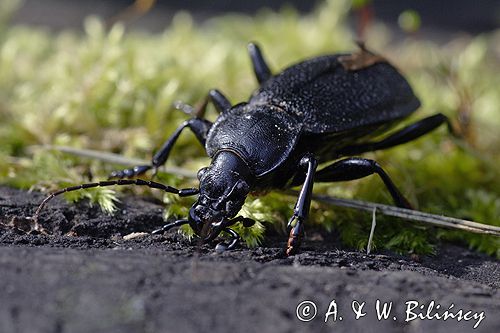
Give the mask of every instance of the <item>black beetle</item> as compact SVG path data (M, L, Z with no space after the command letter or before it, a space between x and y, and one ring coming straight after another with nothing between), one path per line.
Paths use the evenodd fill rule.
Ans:
M57 194L89 187L132 184L145 185L184 196L200 194L186 218L166 225L153 233L161 232L187 223L206 242L213 240L223 231L231 234L231 242L222 248L233 249L240 237L230 226L239 221L250 227L254 221L237 215L250 191L281 189L303 184L293 213L288 223L290 234L286 250L287 256L299 250L304 226L309 210L314 182L332 182L358 179L376 173L381 177L397 206L407 208L411 206L377 162L359 157L339 158L392 147L416 139L444 123L451 127L446 116L439 114L426 118L397 131L378 141L373 140L416 110L421 105L408 83L398 71L383 58L369 51L360 43L360 51L355 53L320 56L296 64L273 76L257 44L250 43L248 47L255 74L260 85L247 102L232 105L220 91L212 90L192 118L182 123L153 157L151 165L145 165L111 173L110 177L119 179L70 187L56 192L47 197L35 214L36 218L45 203ZM137 179L131 180L121 179L138 176L151 169L155 170L166 162L170 151L184 128L189 128L206 150L211 160L211 165L198 171L199 188L180 190L154 182ZM209 99L220 114L214 124L203 118ZM317 171L318 163L335 161Z

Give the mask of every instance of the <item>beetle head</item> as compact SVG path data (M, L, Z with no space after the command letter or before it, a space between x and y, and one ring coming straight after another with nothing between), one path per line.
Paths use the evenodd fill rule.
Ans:
M222 152L216 156L209 167L201 169L198 173L198 177L200 182L200 193L198 199L190 209L189 218L190 224L195 233L207 240L211 240L215 238L223 228L232 224L231 221L238 213L243 205L250 190L248 180L249 172L248 168L238 156L230 152Z

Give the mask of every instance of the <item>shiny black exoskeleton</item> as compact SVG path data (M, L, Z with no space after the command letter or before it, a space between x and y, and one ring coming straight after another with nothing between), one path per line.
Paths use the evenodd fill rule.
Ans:
M424 119L391 134L382 140L374 141L374 136L379 136L416 110L420 104L404 77L384 59L365 49L363 44L359 53L322 56L298 63L273 76L257 45L250 43L249 51L259 86L248 101L233 106L219 90L211 90L205 102L190 119L182 123L154 156L151 164L112 173L113 178L130 178L159 167L165 163L173 146L183 129L189 128L204 147L211 160L211 165L198 171L199 189L179 190L157 183L140 180L121 180L87 184L85 187L132 183L151 186L182 195L199 195L187 218L167 225L154 232L160 232L186 223L207 242L213 240L223 231L231 234L231 243L223 246L230 249L238 243L239 235L229 227L238 221L249 227L254 221L237 216L250 191L280 189L303 185L289 223L290 234L286 251L288 255L296 253L300 246L304 225L307 219L314 182L331 182L353 180L376 173L381 177L397 206L407 208L411 206L377 162L359 157L340 158L395 146L417 138L444 123L449 123L445 115L439 114ZM203 118L208 100L212 102L220 114L214 123ZM318 163L334 162L317 171ZM60 191L74 190L84 186L78 186Z

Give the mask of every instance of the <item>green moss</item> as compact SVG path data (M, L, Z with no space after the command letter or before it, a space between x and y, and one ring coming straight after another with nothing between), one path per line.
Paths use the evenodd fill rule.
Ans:
M101 150L147 159L186 116L171 107L176 99L196 105L211 87L221 88L234 103L244 100L256 86L245 47L248 41L255 40L261 44L274 72L306 57L355 49L354 37L345 19L351 7L350 1L328 1L311 14L301 17L290 7L277 12L264 10L254 17L239 15L222 16L198 25L188 13L177 13L169 27L159 34L128 32L121 23L106 31L103 23L94 17L85 21L83 34L65 30L56 34L24 26L8 26L6 16L0 16L0 174L1 182L23 188L50 190L87 181L89 171L98 179L103 179L115 166L95 161L90 162L56 152L33 149L32 145L55 144ZM498 67L500 31L471 38L459 37L443 46L412 36L396 41L382 24L375 23L366 32L366 42L370 48L387 56L409 79L424 106L407 123L438 112L448 115L465 137L463 141L452 140L443 129L401 147L367 155L378 160L389 172L401 189L420 210L499 225L500 176L497 166L500 162L499 113L500 100ZM474 235L463 232L441 230L437 232L399 220L379 217L375 233L374 246L404 252L429 253L440 239L459 241L485 252L499 256L498 238ZM367 214L313 203L311 221L330 230L337 230L346 246L365 248L372 218ZM283 228L291 213L295 198L278 193L271 193L266 196L249 198L242 214ZM316 192L385 203L392 202L378 177L370 177L360 181L315 187ZM168 163L194 170L208 163L202 148L190 134L182 135ZM111 210L116 195L106 189L69 194L71 200L89 197ZM166 216L185 216L192 200L165 196ZM249 230L240 230L249 245L256 245L263 236L263 227L260 223ZM160 174L160 180L171 185L196 186L194 182L170 175Z

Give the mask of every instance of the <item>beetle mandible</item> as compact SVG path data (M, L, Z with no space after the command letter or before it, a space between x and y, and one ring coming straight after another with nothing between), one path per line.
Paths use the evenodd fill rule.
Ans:
M45 198L35 214L35 219L47 201L61 193L90 187L135 184L157 188L182 196L199 195L186 218L167 224L152 233L159 233L187 223L204 242L212 241L222 232L230 233L230 244L218 244L224 249L233 249L239 241L239 235L229 227L240 221L245 226L251 226L254 221L237 215L251 191L282 189L302 185L293 213L288 223L290 231L285 254L292 255L299 250L310 205L314 182L332 182L353 180L376 174L380 177L398 207L411 208L411 206L379 164L372 160L354 156L367 152L389 148L416 139L445 123L452 129L448 118L442 114L430 116L390 134L382 140L372 139L387 131L418 108L420 103L406 80L387 60L369 51L359 42L359 52L321 56L300 62L275 75L271 73L259 47L254 43L249 43L248 49L259 87L247 101L234 105L217 89L210 90L205 101L190 119L182 123L153 157L150 165L143 165L111 173L110 177L119 179L79 185L60 190ZM138 179L124 179L138 176L151 169L155 171L167 161L170 152L182 131L187 128L192 131L211 159L210 165L198 171L199 188L178 189L155 182ZM207 102L212 102L220 115L213 123L204 118ZM333 162L317 171L318 163Z

